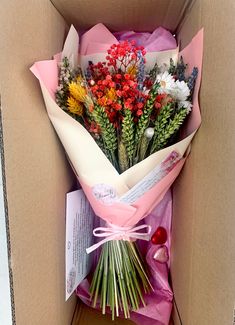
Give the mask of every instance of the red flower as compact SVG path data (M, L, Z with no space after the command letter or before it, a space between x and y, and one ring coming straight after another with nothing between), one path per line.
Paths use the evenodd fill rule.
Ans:
M121 110L122 109L122 105L118 103L114 103L116 104L114 105L116 110Z
M110 82L109 85L111 88L115 88L116 85L115 82Z
M129 80L128 82L129 86L135 88L133 87L137 87L137 83L132 80Z
M108 85L108 81L107 80L103 80L102 83L102 85L106 85L104 86Z
M136 113L137 116L141 116L143 113L144 112L140 109L138 109Z
M127 81L128 80L131 78L131 75L126 73L125 75L124 73L124 77Z
M156 102L155 103L155 108L157 109L161 108L162 105L160 104L162 103Z
M142 109L144 105L142 102L139 102L137 105L138 110L139 109Z
M127 91L131 88L129 86L125 85L124 84L123 90L125 91Z
M126 108L132 110L133 108L133 104L129 103L131 102L127 100L127 101L124 102L125 109Z
M112 76L110 74L106 75L106 78L104 79L108 80L112 80Z
M121 90L117 90L116 93L118 97L122 97L122 91Z
M166 94L158 94L156 97L156 101L159 102L160 102L168 95Z

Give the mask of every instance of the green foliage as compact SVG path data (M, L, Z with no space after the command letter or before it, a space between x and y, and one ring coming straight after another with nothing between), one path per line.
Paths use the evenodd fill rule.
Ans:
M126 148L123 142L121 141L118 146L118 158L120 159L118 159L120 171L123 172L129 168L128 158Z
M149 94L149 97L144 108L143 113L140 117L138 122L137 127L135 139L136 146L139 143L145 131L149 124L150 117L154 106L155 101L158 91L159 86L158 84L154 84Z
M174 117L169 119L170 115L170 111L167 109L162 113L162 117L159 117L159 121L157 120L155 125L156 131L156 136L153 141L151 150L151 154L159 150L164 148L167 144L171 137L175 135L175 134L183 123L187 115L187 109L183 108L182 108L172 116Z
M109 120L104 108L98 105L95 105L93 110L92 112L92 116L97 124L101 128L101 132L104 144L106 149L110 151L112 154L117 148L117 138L115 129L113 125Z
M150 142L148 138L144 135L141 140L140 148L139 153L139 159L140 161L144 160L148 149L149 142Z
M165 128L173 112L173 110L172 105L169 104L163 107L162 107L156 119L155 123L154 132L155 130L154 135L150 152L152 153L156 151L156 147L158 147L159 136L160 134Z
M125 146L127 155L129 159L129 163L131 167L132 164L133 157L135 146L135 131L133 117L131 111L128 109L125 110L125 115L122 122L122 131L121 138Z

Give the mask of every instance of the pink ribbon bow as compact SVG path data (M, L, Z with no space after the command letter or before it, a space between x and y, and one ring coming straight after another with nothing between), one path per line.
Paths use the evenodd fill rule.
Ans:
M142 225L135 227L129 226L131 227L120 227L113 225L109 224L108 223L109 227L98 227L93 230L93 235L96 237L103 237L104 239L86 249L87 254L89 254L98 248L105 243L109 241L116 240L121 240L130 241L130 237L132 239L138 239L148 241L150 240L151 226L149 225ZM146 231L138 232L141 230L143 230L146 229Z

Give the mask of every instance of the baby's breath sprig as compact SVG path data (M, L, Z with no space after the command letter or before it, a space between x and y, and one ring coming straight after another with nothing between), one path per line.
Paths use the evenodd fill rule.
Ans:
M132 166L134 150L135 148L135 142L134 135L135 131L134 126L134 122L132 114L130 110L129 109L125 109L125 115L122 121L122 133L121 137L126 149L127 154L129 161L129 167Z
M164 115L166 116L159 121L159 125L156 126L158 131L157 130L156 136L153 141L151 150L150 152L151 154L155 152L164 148L167 144L171 137L178 131L180 127L183 123L187 115L187 110L186 108L182 108L177 112L175 114L173 118L169 120L168 120L170 112L166 107ZM165 124L164 122L165 120L169 121ZM164 127L162 126L164 123Z

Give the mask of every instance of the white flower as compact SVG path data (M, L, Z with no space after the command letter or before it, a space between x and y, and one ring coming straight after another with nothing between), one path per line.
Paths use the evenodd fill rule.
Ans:
M187 100L188 96L190 95L190 91L186 83L187 82L177 80L175 83L175 87L172 92L171 95L177 100L182 102Z
M150 127L146 129L144 133L144 135L145 135L147 139L151 140L154 134L154 128Z
M145 86L143 89L143 93L146 95L148 95L150 91L150 89L147 89Z
M183 107L187 109L187 114L191 112L193 104L192 106L192 103L189 101L180 101L179 104L180 109L182 107Z
M175 81L172 75L166 71L162 73L157 75L156 80L156 82L160 84L160 88L158 89L158 93L160 94L165 93L170 95L175 87Z

